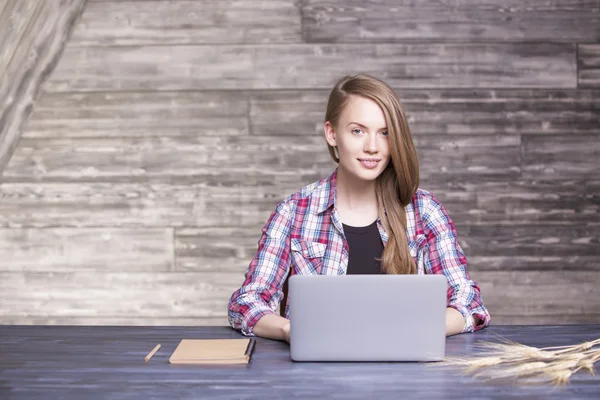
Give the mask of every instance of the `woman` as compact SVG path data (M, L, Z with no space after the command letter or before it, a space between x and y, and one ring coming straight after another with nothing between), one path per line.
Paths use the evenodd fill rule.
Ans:
M244 334L289 341L290 321L274 312L284 296L284 284L290 274L352 274L356 273L415 274L445 274L449 284L446 317L446 335L475 331L490 324L490 316L481 299L479 287L468 276L464 254L457 241L454 225L441 203L430 193L418 188L419 177L417 156L405 115L397 95L387 84L375 78L363 74L341 78L332 90L327 106L324 130L330 154L339 167L330 176L303 188L280 203L263 228L258 250L247 271L242 287L233 293L229 302L229 323ZM288 304L282 304L284 317L288 317Z

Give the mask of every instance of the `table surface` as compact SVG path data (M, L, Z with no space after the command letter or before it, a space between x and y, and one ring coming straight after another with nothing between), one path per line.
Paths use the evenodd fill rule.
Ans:
M433 367L431 363L301 363L291 361L287 343L258 338L252 361L247 365L207 366L170 365L168 359L181 339L222 338L241 338L240 334L228 327L139 327L117 326L0 326L0 399L91 399L96 398L125 399L138 398L143 399L190 398L213 399L258 399L335 398L348 399L459 398L492 399L510 398L529 399L539 398L548 399L600 399L600 378L581 371L573 376L568 386L556 388L551 385L519 386L509 382L491 383L465 375L460 370L444 367ZM576 344L600 337L600 325L565 325L561 326L492 326L472 334L463 334L447 338L446 356L477 356L477 342L496 341L501 337L531 346L541 347ZM144 363L144 357L158 342L163 346L150 361Z

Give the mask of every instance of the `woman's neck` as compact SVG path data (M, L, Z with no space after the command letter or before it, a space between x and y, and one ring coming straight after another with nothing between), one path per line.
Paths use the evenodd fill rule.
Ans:
M338 169L336 184L336 207L343 223L353 226L366 226L373 222L378 217L377 199L375 189L375 181L364 181L353 179L347 175L344 170Z

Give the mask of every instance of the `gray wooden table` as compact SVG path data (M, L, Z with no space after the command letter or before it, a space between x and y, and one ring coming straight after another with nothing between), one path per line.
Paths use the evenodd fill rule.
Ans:
M128 399L132 398L147 399L197 398L202 399L252 399L333 398L348 399L459 398L490 399L510 398L529 399L560 399L573 398L600 399L600 379L581 372L574 376L568 386L561 388L546 386L517 387L509 384L492 384L464 376L457 370L431 367L421 363L295 363L290 360L288 344L259 338L252 361L248 366L185 366L168 364L168 358L182 338L237 338L242 336L228 327L162 327L46 326L0 326L0 399ZM575 344L600 337L600 325L572 325L568 326L492 326L480 332L447 338L447 355L476 355L474 345L481 341L497 340L498 335L525 344L539 347ZM158 342L163 346L149 362L144 362L144 357Z

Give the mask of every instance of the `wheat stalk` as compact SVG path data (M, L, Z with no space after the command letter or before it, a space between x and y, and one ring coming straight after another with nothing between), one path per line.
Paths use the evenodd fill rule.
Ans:
M476 377L488 380L505 379L512 379L517 382L528 383L550 382L556 385L566 385L571 377L573 375L581 370L587 371L590 375L595 376L595 365L600 359L600 349L594 347L600 345L600 338L595 340L575 345L538 348L503 339L499 342L485 342L478 345L483 356L474 358L458 357L447 357L439 366L461 367L468 374L472 374Z

